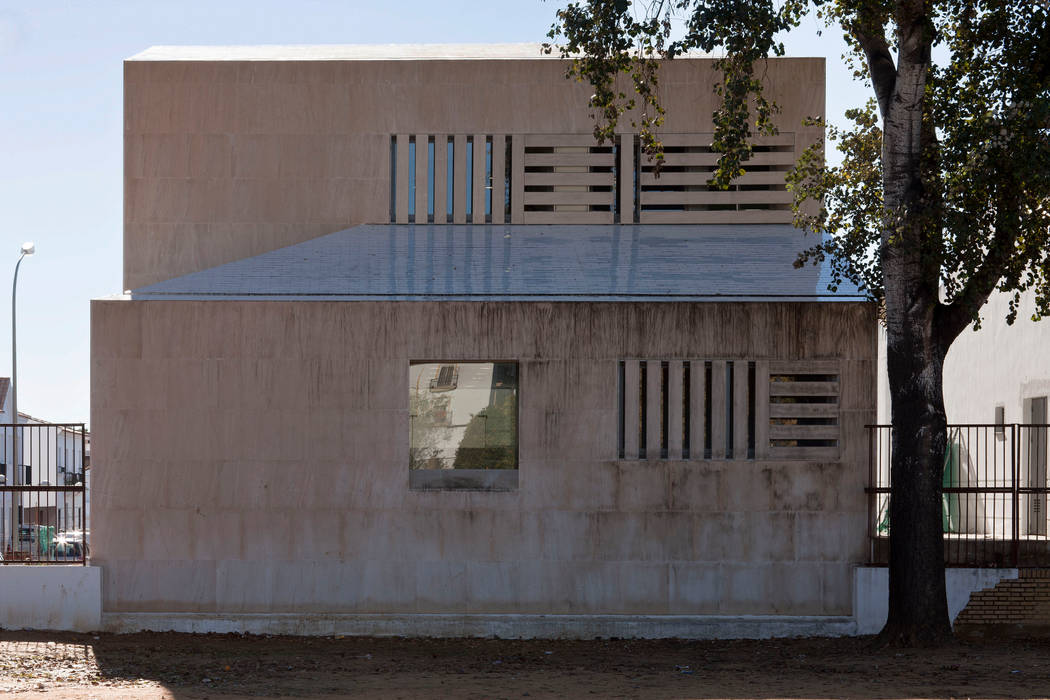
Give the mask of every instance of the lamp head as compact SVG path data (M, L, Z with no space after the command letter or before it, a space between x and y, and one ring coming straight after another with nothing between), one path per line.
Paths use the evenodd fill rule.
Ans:
M21 248L22 255L32 256L35 252L35 246L33 242L24 242Z

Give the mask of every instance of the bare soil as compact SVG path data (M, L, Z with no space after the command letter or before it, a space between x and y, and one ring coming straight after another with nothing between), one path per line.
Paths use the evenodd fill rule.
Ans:
M14 698L221 698L228 700L247 697L458 698L881 698L1046 697L1050 694L1050 641L961 643L937 650L874 649L872 638L745 641L523 641L490 639L314 638L146 633L132 635L0 632L0 694L12 693Z

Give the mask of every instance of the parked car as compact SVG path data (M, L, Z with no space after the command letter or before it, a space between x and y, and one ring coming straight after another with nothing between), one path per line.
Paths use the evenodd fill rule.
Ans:
M55 540L51 554L52 559L60 561L79 561L87 557L88 548L86 544L78 540L59 537Z

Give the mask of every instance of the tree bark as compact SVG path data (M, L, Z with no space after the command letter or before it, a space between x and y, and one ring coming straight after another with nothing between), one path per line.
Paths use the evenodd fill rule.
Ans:
M910 318L894 332L888 334L887 358L892 400L892 444L890 522L889 614L880 642L902 646L925 646L941 644L953 638L947 608L943 555L942 478L946 441L946 420L942 391L943 360L946 348L938 339L930 318Z
M941 511L942 475L947 426L942 394L944 357L951 340L944 342L938 327L940 259L930 245L939 233L940 222L932 196L937 187L927 188L924 178L924 157L933 133L925 113L925 90L931 64L932 35L924 0L898 0L895 5L899 57L890 99L882 106L884 215L881 248L887 323L887 358L893 423L890 511L889 614L879 640L885 643L908 646L941 644L952 638L946 599ZM872 78L890 84L885 72L872 71Z

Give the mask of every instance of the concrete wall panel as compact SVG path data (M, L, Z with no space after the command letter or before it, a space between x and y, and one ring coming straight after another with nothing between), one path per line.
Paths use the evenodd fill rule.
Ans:
M871 306L860 304L540 304L117 301L93 302L94 558L105 573L105 609L110 612L555 613L656 614L688 613L828 615L850 611L850 567L864 561L866 504L862 494L867 438L859 426L873 418L874 396L849 387L852 382L872 383L875 326ZM843 393L857 397L844 415L842 461L698 460L616 460L618 354L632 348L643 358L805 359L836 358L854 368L843 374ZM520 362L519 487L511 492L422 492L409 490L407 384L410 359L506 359ZM807 323L829 330L830 339L796 331ZM665 329L665 349L649 337L652 326ZM725 323L736 323L743 338L729 342Z
M564 62L547 60L344 61L129 61L125 63L125 289L138 287L302 241L362 223L381 223L389 220L391 134L590 134L594 128L586 105L590 87L564 78ZM783 131L794 133L801 148L823 137L821 129L801 126L802 118L824 115L824 59L772 59L762 73L782 110L776 117ZM709 133L716 100L713 60L680 58L661 67L661 86L667 109L664 132Z

